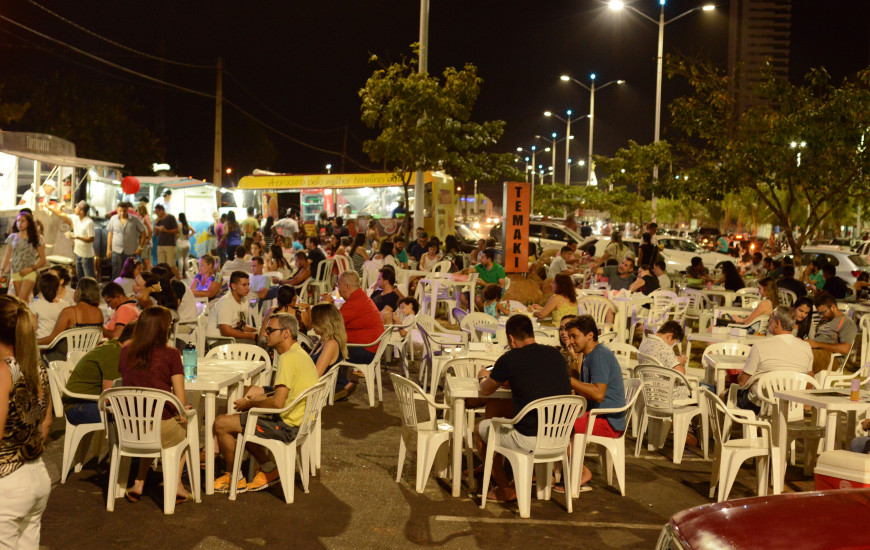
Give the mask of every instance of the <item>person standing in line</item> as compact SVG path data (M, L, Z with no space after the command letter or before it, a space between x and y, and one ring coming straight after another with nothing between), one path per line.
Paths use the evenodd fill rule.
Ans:
M39 549L41 517L46 507L51 488L51 481L41 457L52 420L48 373L39 360L33 317L24 302L12 296L4 295L0 297L0 548Z
M88 215L90 207L85 201L80 201L75 207L73 216L66 215L55 205L50 204L45 206L50 212L58 216L61 220L72 228L72 236L77 278L81 279L85 277L95 278L94 261L95 256L93 243L95 236L93 220Z
M12 273L12 281L16 295L26 302L30 301L33 288L36 282L38 269L46 264L43 238L39 235L31 213L27 212L20 212L16 219L17 232L11 234L6 238L7 249L0 273L6 273L11 265Z
M166 263L171 265L175 262L176 254L176 242L179 231L179 226L174 216L167 214L163 205L156 204L154 210L157 220L154 225L155 234L157 235L157 253L158 263Z
M181 212L178 216L178 239L176 243L176 260L178 265L178 269L181 279L186 279L187 261L190 255L191 248L189 239L196 234L196 230L192 229L187 220L185 213Z
M169 189L165 189L162 194L162 196L155 199L154 208L155 209L159 206L163 206L164 210L167 214L172 214L170 203L171 203L172 191Z
M152 239L154 232L152 220L147 207L148 201L147 197L141 197L139 205L134 214L138 216L145 226L147 235L145 243L142 247L141 256L146 270L150 270L152 266L152 252L153 248Z
M135 216L130 217L129 210L133 205L128 202L118 203L117 213L109 221L106 228L108 234L107 241L107 259L111 260L112 266L112 280L118 277L125 262L128 257L142 254L148 238L147 228L141 219Z

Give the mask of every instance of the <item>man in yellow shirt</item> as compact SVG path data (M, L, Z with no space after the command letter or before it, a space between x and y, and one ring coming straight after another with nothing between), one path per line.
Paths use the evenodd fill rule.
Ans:
M229 493L231 474L233 470L237 435L243 432L248 418L247 410L254 408L267 408L282 409L289 406L298 396L318 382L318 376L314 363L297 341L298 325L294 316L284 313L271 315L264 331L267 344L279 352L274 386L248 387L244 397L234 402L235 409L241 413L220 415L215 421L214 429L220 451L227 465L227 473L215 480L215 492ZM304 414L306 404L304 400L277 415L259 416L257 422L258 437L278 440L288 443L295 439ZM250 484L242 477L238 483L237 492L256 491L265 489L280 482L278 470L262 446L250 444L248 450L260 464L260 468Z

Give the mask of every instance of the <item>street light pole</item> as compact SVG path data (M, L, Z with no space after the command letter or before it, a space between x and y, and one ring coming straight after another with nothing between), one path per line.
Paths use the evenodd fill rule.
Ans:
M570 117L572 113L570 109L567 112L568 117L567 120L567 131L566 135L565 156L565 185L568 186L570 185L570 150L571 128L571 119Z
M589 128L589 137L587 167L587 186L591 183L592 179L593 165L593 159L592 161L593 151L594 122L595 104L595 96L596 88L595 84L596 74L590 74L591 85L587 86L581 82L567 75L563 75L560 77L562 81L571 81L589 91L590 93L590 104L589 117L590 121ZM620 85L626 82L623 80L614 80L598 87L598 90L615 83Z

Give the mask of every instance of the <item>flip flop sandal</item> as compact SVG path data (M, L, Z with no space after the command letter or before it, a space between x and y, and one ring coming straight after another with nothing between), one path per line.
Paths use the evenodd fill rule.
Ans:
M137 493L128 489L125 492L125 499L129 502L134 504L139 502L141 497L141 493Z
M176 505L191 501L193 500L193 496L190 492L186 492L184 496L176 495Z

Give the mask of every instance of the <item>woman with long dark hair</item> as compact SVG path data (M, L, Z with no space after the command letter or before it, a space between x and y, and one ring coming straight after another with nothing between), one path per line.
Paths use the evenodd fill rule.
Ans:
M162 306L153 306L146 309L140 314L133 332L132 341L121 349L119 365L123 386L131 386L157 389L173 393L178 398L182 405L186 407L186 396L184 386L184 373L180 352L176 349L167 345L172 318L170 311ZM161 416L161 432L162 444L164 448L172 447L182 442L186 437L186 416L183 411L177 411L172 405L166 404ZM125 495L128 501L135 503L139 501L144 489L145 479L153 459L141 457L137 475L133 485L128 488ZM179 468L179 478L176 503L186 502L192 498L181 483L180 476L183 468ZM181 459L184 464L184 454Z
M7 273L11 264L12 275L11 279L17 296L21 298L25 303L29 302L36 282L38 270L46 263L43 238L39 235L32 215L28 212L20 212L16 219L17 232L11 233L6 240L7 249L0 273Z
M722 275L713 284L723 284L725 289L735 292L740 289L745 288L745 284L736 267L732 262L726 261L721 266Z
M813 300L806 296L798 298L793 305L795 313L795 324L794 333L797 338L802 339L807 339L811 337L813 321Z
M287 313L294 315L296 319L301 333L307 332L307 328L311 323L311 311L310 304L300 303L294 286L285 284L280 286L275 299L277 304L271 308L263 318L268 319L272 314ZM264 331L268 323L263 323L260 330L259 338L261 341L264 337Z
M460 271L466 268L466 257L462 252L457 238L453 235L446 235L444 243L444 254L441 260L446 260L451 262L451 266L449 270L452 273Z
M126 295L132 295L136 277L143 271L143 264L141 260L134 256L126 258L118 278L113 281L120 285L124 290Z
M179 301L178 293L173 289L172 271L168 264L158 264L152 268L152 274L157 277L160 286L160 290L150 295L157 301L157 304L177 312Z
M290 278L292 271L290 266L284 256L283 250L281 246L276 244L273 244L270 250L272 258L271 262L268 265L268 271L276 271L281 273L282 280Z
M237 223L235 214L232 210L227 213L227 220L224 227L226 236L226 250L231 251L235 251L237 247L242 245L240 225Z
M274 222L273 216L269 215L266 219L265 223L261 230L263 237L264 245L265 249L269 250L274 242L274 235L272 230Z
M41 457L52 420L50 395L47 372L39 359L33 317L24 302L12 296L4 295L0 297L0 548L39 548L41 516L46 507L51 487L50 479Z
M189 238L196 234L196 231L192 229L187 220L185 213L182 212L178 214L178 225L179 231L176 244L176 261L180 275L182 279L186 278L187 262L190 255L191 248Z
M75 305L65 308L60 314L51 333L43 338L39 339L39 345L49 344L62 332L71 328L94 327L102 327L104 320L102 312L99 308L101 300L101 293L99 284L94 278L85 277L79 281L74 294ZM66 355L65 340L54 349L60 353ZM56 359L62 359L59 355Z
M758 288L761 298L761 300L749 315L744 317L736 316L731 317L730 322L745 325L749 325L758 317L764 315L771 315L774 309L780 305L778 292L778 288L775 281L772 277L764 277L758 281Z
M551 315L555 325L559 325L563 317L567 315L577 315L578 311L576 292L571 276L561 273L556 275L552 284L553 294L548 301L543 307L537 304L533 304L530 309L535 317L542 318Z
M350 256L354 269L361 278L362 276L363 264L370 259L366 250L365 244L366 236L362 233L357 233L350 248L351 255Z

